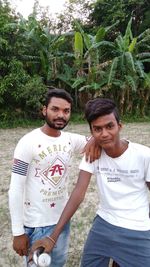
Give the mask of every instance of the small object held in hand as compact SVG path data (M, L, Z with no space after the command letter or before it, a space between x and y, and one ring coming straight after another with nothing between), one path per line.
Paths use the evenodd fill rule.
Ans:
M48 267L50 265L51 261L51 256L50 258L49 254L45 253L43 253L39 255L38 260L38 266L41 267Z
M36 266L41 267L48 267L50 265L51 261L51 256L50 258L49 254L43 252L44 250L44 248L40 247L40 248L36 250L33 254L33 260L36 265Z

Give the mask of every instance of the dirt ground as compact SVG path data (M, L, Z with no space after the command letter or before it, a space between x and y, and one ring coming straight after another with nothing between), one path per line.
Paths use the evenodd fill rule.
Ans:
M1 161L0 166L0 267L23 267L22 259L17 255L15 253L12 248L12 239L11 232L9 211L8 206L8 192L10 180L11 168L14 148L19 139L26 133L33 129L30 128L26 129L21 128L9 129L6 130L0 129L0 157ZM71 230L71 236L68 262L66 267L79 267L80 258L84 242L95 214L97 202L98 201L96 188L95 185L95 179L92 179L91 183L87 192L86 197L83 203L72 219ZM150 147L150 123L133 123L131 124L126 124L122 131L122 136L132 141L140 143L146 145ZM81 158L82 157L78 156L73 159L70 171L70 178L69 191L71 191L77 179L78 167ZM88 125L69 125L66 130L79 133L81 134L90 135Z

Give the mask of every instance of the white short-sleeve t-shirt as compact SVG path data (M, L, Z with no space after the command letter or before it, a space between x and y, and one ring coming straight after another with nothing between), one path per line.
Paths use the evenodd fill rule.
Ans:
M98 215L108 222L114 225L130 229L137 230L150 230L149 208L148 189L145 181L150 182L150 149L142 145L129 142L128 148L121 156L116 158L112 158L107 155L103 149L100 159L95 161L94 163L87 163L84 158L80 165L80 169L96 175L97 183L99 192L99 196L100 200L99 205L97 212Z

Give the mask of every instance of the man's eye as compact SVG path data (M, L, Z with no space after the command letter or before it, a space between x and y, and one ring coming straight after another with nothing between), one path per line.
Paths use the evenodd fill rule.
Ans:
M96 128L94 129L95 131L96 132L98 133L101 132L102 129L100 128Z
M112 129L113 127L113 125L109 125L108 124L107 129Z
M59 110L56 108L52 108L52 112L53 111L55 112Z
M70 110L65 110L65 112L64 110L65 114L69 114L70 112Z

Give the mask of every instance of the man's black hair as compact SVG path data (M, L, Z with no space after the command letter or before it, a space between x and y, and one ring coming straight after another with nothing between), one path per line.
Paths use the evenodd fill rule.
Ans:
M71 108L72 108L73 102L73 100L70 94L66 91L64 89L52 88L53 89L49 89L47 93L46 92L45 103L46 108L50 102L51 98L53 97L60 98L64 99L71 104Z
M107 115L111 113L113 113L116 119L116 120L118 124L120 120L119 115L119 113L117 107L115 103L112 99L104 98L96 98L92 100L90 100L88 101L85 107L85 116L90 126L91 124L91 122L101 116L103 116Z

